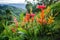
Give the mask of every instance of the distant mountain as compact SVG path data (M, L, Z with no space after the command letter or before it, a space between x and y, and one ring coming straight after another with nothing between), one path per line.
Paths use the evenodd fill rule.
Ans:
M4 5L13 6L17 8L20 8L25 9L25 5L27 4L13 4L9 3L11 4L0 4L2 7Z
M11 12L13 13L13 15L19 15L20 13L25 11L25 8L23 8L23 7L21 8L22 3L21 5L18 4L18 5L17 4L0 4L0 10L3 10L3 12L7 9L11 10ZM2 13L1 11L0 11L0 14ZM3 13L4 14L4 13Z

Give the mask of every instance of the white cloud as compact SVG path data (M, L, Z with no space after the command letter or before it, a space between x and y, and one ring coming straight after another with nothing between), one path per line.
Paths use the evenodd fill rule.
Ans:
M0 0L0 3L24 3L25 0Z
M0 0L0 3L25 3L25 0ZM27 0L31 2L34 0Z

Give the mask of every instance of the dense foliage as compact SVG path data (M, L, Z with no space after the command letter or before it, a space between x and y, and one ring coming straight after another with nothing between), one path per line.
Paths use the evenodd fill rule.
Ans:
M4 29L4 28L3 24L6 24L6 22L10 22L8 24L9 26L12 22L13 18L13 16L19 16L19 15L22 11L24 9L20 9L12 6L5 5L1 6L3 5L0 5L0 34Z
M0 33L0 40L59 40L60 39L60 32L59 31L60 31L60 26L59 26L60 24L59 22L60 22L60 19L59 19L60 17L59 16L60 16L59 12L60 13L60 2L56 2L55 4L52 4L46 7L45 5L38 5L38 6L37 5L35 6L37 9L40 9L39 12L38 11L36 13L35 12L33 13L33 8L32 8L33 6L31 5L29 6L29 9L28 9L28 6L26 8L27 8L27 11L26 14L23 14L23 12L21 12L18 18L16 16L11 14L11 11L8 9L3 12L6 13L7 16L6 17L8 17L9 16L9 20L6 20L6 22L4 23L2 22L3 24L2 24L4 28L0 29L4 31L1 31L1 33ZM9 15L11 15L11 17L13 16L13 23L11 25L8 25L10 23L8 22L10 20L10 16ZM1 15L3 14L4 15L3 13L1 13ZM2 12L2 10L0 10ZM17 19L19 19L19 21ZM29 12L28 11L29 10ZM32 6L32 7L31 7ZM36 7L37 6L37 7ZM59 19L59 20L58 19ZM1 24L0 25L1 25ZM3 30L4 29L4 30Z

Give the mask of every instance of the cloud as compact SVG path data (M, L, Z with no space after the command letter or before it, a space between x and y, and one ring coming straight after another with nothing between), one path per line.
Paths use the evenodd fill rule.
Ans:
M25 3L25 0L0 0L0 3ZM33 2L33 0L29 0L27 1Z
M0 3L25 3L25 0L0 0Z

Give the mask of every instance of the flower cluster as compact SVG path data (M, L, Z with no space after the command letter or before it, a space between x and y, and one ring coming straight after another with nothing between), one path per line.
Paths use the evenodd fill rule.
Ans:
M14 17L14 22L17 29L18 27L18 22L16 18L17 17ZM13 26L13 28L11 28L11 30L14 34L16 31L16 30Z
M40 18L37 17L36 20L37 23L41 25L52 24L54 21L54 17L50 16L47 20L46 18L45 11L44 9L47 7L44 5L37 5L37 8L40 9L41 9L40 16L39 14ZM21 23L22 28L27 28L31 26L25 27L24 27L26 23L31 23L29 25L33 22L34 22L35 15L36 14L32 13L32 7L30 10L30 13L27 12L23 19L22 24ZM18 27L18 22L15 16L14 18L14 22L16 27ZM48 13L50 10L49 6L46 10ZM12 31L15 32L16 31L13 27Z
M16 18L17 17L14 17L14 22L17 29L18 26L18 22Z
M35 14L31 13L32 14L26 13L26 15L24 19L24 22L29 22L30 18L33 22Z
M16 31L16 29L15 28L11 28L12 32L15 33Z
M48 24L52 24L54 21L54 17L50 16L48 20Z
M32 8L30 8L30 13L27 12L25 18L24 17L24 22L30 22L28 21L33 22L35 14L33 13L32 12Z
M45 21L44 9L45 8L47 7L43 5L37 5L37 7L39 10L40 8L42 12L40 14L40 19L39 17L38 22L42 25L47 23L46 19Z

